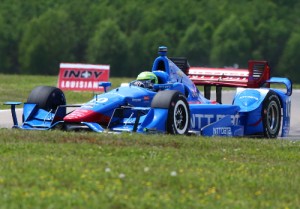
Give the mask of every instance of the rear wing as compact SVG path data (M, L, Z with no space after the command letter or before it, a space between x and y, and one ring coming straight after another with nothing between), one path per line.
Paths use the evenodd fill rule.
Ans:
M196 67L190 67L189 63L185 57L168 58L181 69L191 80L195 85L200 86L204 86L204 94L205 98L210 99L211 93L211 86L216 86L216 101L221 104L221 97L222 87L234 87L257 88L264 87L269 88L272 83L284 84L286 88L286 95L291 96L292 92L292 82L289 78L284 78L274 77L270 78L270 67L267 61L260 61L252 60L248 61L248 69L226 68L218 68Z
M190 67L187 72L189 78L193 81L195 85L200 86L204 86L204 94L205 98L210 99L211 95L211 86L216 86L216 101L220 104L222 99L221 97L222 87L244 87L251 88L270 87L269 83L265 82L270 79L270 68L267 61L258 61L250 60L248 63L248 69L226 68L217 68L195 67Z
M266 81L270 79L270 68L267 61L252 61L252 60L248 62L248 69L224 68L217 68L195 67L190 67L188 71L188 75L195 85L203 85L231 87L239 87L258 88L262 86Z

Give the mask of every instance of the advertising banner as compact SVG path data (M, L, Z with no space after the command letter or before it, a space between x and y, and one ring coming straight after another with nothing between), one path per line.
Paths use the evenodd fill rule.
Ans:
M60 68L58 80L58 88L63 90L84 91L104 91L103 87L99 87L99 82L105 81L109 80L110 69L109 65L84 64L76 63L61 63Z

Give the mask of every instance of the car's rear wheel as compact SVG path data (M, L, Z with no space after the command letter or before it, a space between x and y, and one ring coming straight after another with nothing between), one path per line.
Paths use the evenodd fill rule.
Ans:
M153 98L151 106L153 108L161 108L168 109L168 114L166 124L166 132L172 134L187 134L189 129L190 123L190 115L189 106L185 97L185 96L181 93L177 91L172 90L168 91L164 91L158 92L156 96Z
M66 100L64 94L59 88L48 86L38 86L32 90L27 100L27 103L33 103L38 105L38 107L47 111L55 112L58 106L66 104Z
M263 130L264 137L269 138L277 138L278 135L280 130L281 124L281 106L280 101L276 93L275 92L271 90L267 95L265 99L264 99L262 112Z

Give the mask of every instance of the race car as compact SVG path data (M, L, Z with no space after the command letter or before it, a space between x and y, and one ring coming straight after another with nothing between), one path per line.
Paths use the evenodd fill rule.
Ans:
M192 134L206 136L250 136L272 138L288 136L290 127L290 114L291 106L292 82L287 78L274 77L270 78L270 68L266 61L249 61L249 69L190 67L186 58L167 58L167 47L163 46L159 48L159 55L154 61L151 71L141 73L136 80L109 91L107 90L111 83L102 81L99 86L105 89L104 93L95 95L93 99L82 105L66 105L66 100L63 91L56 87L40 86L32 90L23 108L22 124L19 126L15 111L15 106L21 104L20 102L7 102L6 104L11 106L14 128L30 130L47 130L52 129L75 130L91 130L97 132L128 132L149 133ZM236 93L231 104L222 104L221 95L222 86L237 87ZM216 86L217 96L216 101L210 100L210 86ZM270 88L270 83L280 83L284 85L286 90ZM204 96L199 92L198 85L204 86ZM76 108L68 113L68 107Z

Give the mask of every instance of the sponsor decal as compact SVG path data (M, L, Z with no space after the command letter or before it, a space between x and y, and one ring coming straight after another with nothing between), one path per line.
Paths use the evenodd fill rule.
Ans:
M132 98L132 102L141 102L143 100L140 98Z
M252 99L256 101L260 100L255 96L247 95L245 96L240 96L239 98L240 100L245 99Z
M157 84L158 89L162 90L167 89L169 89L173 87L173 84Z
M104 103L108 101L108 98L99 98L94 101L97 103Z
M191 117L191 125L192 129L200 129L205 126L210 124L216 121L218 121L226 116L227 115L221 114L216 114L218 115L210 114L192 114ZM233 125L238 125L239 119L239 115L231 115L231 121Z
M213 128L213 135L218 136L232 136L232 132L230 127L216 127L218 128Z
M58 79L58 88L63 90L86 91L104 91L103 87L99 87L99 82L104 81L108 81L109 79L110 66L108 65L81 64L77 63L60 63L60 69Z

